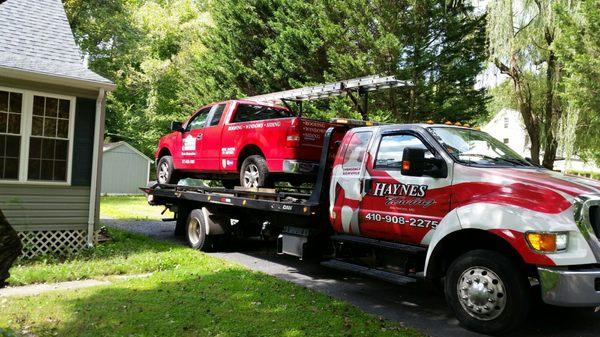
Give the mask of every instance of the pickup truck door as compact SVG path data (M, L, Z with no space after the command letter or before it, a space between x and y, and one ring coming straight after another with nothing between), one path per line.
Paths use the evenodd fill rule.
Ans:
M209 112L212 107L208 107L200 110L186 123L184 131L181 137L180 163L176 163L179 169L192 171L199 170L200 168L201 149L204 136L204 131Z
M415 131L405 131L381 135L372 145L370 161L366 163L367 167L363 182L364 196L361 201L359 216L359 222L361 235L369 237L403 242L413 244L427 244L428 240L427 234L434 230L441 219L450 211L450 191L451 179L450 174L445 178L435 178L427 176L414 177L402 175L401 170L403 151L405 147L416 147L426 149L425 158L436 156L434 148L428 145L425 139Z
M221 170L220 156L221 154L221 140L223 127L223 123L220 123L226 107L225 103L213 105L209 112L203 132L202 140L200 146L200 155L198 159L199 165L203 172L209 171L216 172Z

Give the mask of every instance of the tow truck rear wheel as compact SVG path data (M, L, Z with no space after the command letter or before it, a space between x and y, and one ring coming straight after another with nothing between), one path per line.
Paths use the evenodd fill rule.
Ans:
M269 179L269 173L267 164L265 159L260 155L253 155L248 157L243 161L240 172L240 183L242 187L249 188L271 187L272 185Z
M456 315L461 324L470 329L481 333L494 335L508 332L516 328L524 322L530 310L531 304L531 295L526 275L513 262L503 255L497 252L488 250L474 250L457 258L449 267L444 287L446 300Z
M157 179L158 183L163 184L177 184L179 180L179 174L174 168L173 160L171 156L164 156L159 159L157 166Z
M187 223L187 229L186 236L188 243L191 248L200 250L205 251L211 251L215 249L216 237L207 235L207 225L204 219L204 216L201 210L195 209L190 212Z

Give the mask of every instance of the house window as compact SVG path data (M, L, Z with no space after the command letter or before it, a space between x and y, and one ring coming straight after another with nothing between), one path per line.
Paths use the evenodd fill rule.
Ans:
M0 181L12 181L38 183L42 182L59 183L70 183L71 154L73 131L75 98L14 89L0 88Z
M509 139L508 138L504 138L503 141L504 144L508 144L509 143Z
M21 136L21 118L23 95L20 93L0 90L0 179L9 180L19 180Z
M509 119L508 117L504 117L504 128L508 128L509 124Z
M29 141L28 172L28 180L59 181L67 181L67 169L69 142L70 100L34 95L33 100L33 108L31 134Z

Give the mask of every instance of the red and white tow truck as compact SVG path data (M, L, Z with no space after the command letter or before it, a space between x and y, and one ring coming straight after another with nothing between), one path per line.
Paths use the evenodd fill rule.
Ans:
M519 326L527 318L534 296L540 296L544 302L557 306L591 307L600 305L600 182L557 173L533 165L487 134L467 127L427 124L406 124L359 126L359 122L339 120L325 134L316 182L311 193L290 189L231 189L158 184L145 190L152 205L164 205L176 213L176 233L185 235L193 249L215 249L228 236L260 236L278 240L278 253L304 257L313 254L323 257L323 265L357 272L399 283L428 279L443 287L447 302L461 323L471 330L491 334L505 333ZM368 87L359 89L367 93Z

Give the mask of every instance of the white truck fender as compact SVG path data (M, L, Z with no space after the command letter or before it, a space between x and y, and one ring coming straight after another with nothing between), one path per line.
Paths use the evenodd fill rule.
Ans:
M427 277L427 272L431 256L437 245L440 241L448 235L454 232L462 229L456 208L444 217L435 230L430 231L425 237L422 242L426 244L425 240L429 240L427 254L425 264L425 269L424 273Z

